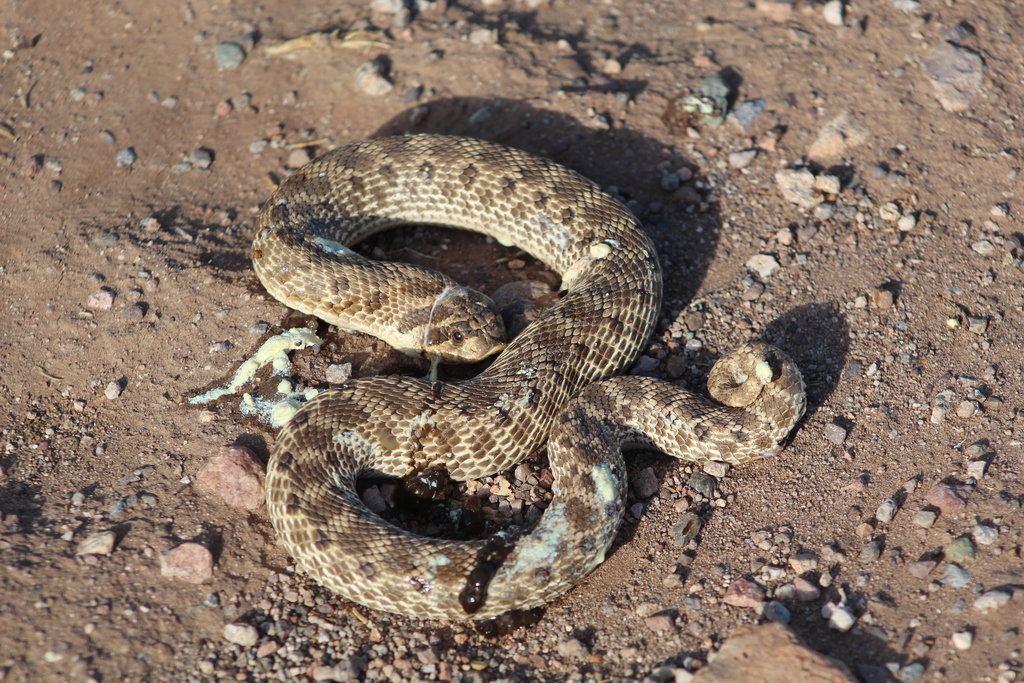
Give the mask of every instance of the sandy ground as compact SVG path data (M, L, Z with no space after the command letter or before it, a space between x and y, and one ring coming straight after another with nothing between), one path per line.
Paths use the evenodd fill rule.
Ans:
M0 10L0 189L0 295L5 310L0 387L0 679L14 681L309 680L339 661L371 680L681 679L707 661L736 625L761 621L767 608L725 605L725 591L737 578L751 578L788 610L790 626L814 648L846 662L863 680L1010 681L1021 674L1021 597L988 612L973 605L986 591L1020 592L1024 438L1020 193L1024 12L1011 0L853 3L844 10L855 26L830 25L820 5L760 7L738 0L432 3L405 21L360 2L8 2ZM348 604L296 576L263 511L241 512L194 488L196 474L227 443L243 443L265 460L275 435L224 402L203 410L186 406L186 398L223 380L261 340L260 320L276 331L289 312L263 293L247 262L254 215L297 148L317 152L371 136L409 131L473 135L546 155L594 179L628 203L655 239L667 276L663 319L648 351L650 371L697 387L714 357L751 336L763 336L792 352L809 380L810 411L781 457L728 472L709 501L687 485L694 470L658 454L635 455L633 474L652 467L661 488L627 520L613 555L530 629L488 640L465 625L393 618ZM366 253L433 265L487 292L512 279L551 277L530 257L451 230L412 228L375 239ZM674 134L660 118L671 100L724 70L736 104L763 97L766 107L745 131L733 124ZM801 163L824 126L846 111L854 125L844 143L809 166L843 182L831 208L803 209L781 195L775 172ZM322 387L325 366L350 360L356 376L425 369L370 338L337 333L332 347L297 358L304 381ZM952 37L984 65L964 112L944 110L926 76L927 56ZM199 586L161 576L159 556L186 540L205 544L217 557L213 577ZM269 55L266 47L307 32L370 29L374 41ZM936 483L965 486L966 508L943 512L928 529L916 523ZM377 58L394 88L375 96L356 87L356 69ZM675 547L671 530L683 511L698 513L707 525L689 548ZM262 652L226 642L222 628L235 620L261 628ZM220 41L240 41L249 53L238 68L220 69L212 54ZM79 542L112 529L118 542L110 555L76 556ZM829 628L821 609L842 604L858 620L848 632ZM803 603L787 587L799 569L822 596ZM758 253L779 265L771 274L746 264ZM813 552L818 565L792 568L790 556ZM875 511L890 497L898 504L891 522ZM950 637L966 630L974 642L958 650ZM758 148L753 161L729 155Z

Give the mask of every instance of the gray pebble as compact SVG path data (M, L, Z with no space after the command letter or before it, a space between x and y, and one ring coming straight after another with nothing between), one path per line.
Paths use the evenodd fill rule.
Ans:
M631 483L635 493L640 498L648 498L658 492L660 487L660 483L653 469L649 467L640 471L636 476L631 479Z
M231 98L230 99L230 103L235 110L242 111L251 107L252 101L252 96L249 92L244 92Z
M140 302L127 306L120 317L127 319L138 320L144 318L146 311L146 304Z
M926 529L931 527L934 523L937 517L935 512L928 510L920 510L913 516L912 521L915 525Z
M402 103L407 105L416 103L422 96L424 89L423 85L417 85L408 89L403 96Z
M119 152L116 157L116 163L118 167L128 167L135 163L138 157L133 147L128 147Z
M873 540L864 545L860 554L860 560L864 563L871 563L876 561L880 556L882 548L882 543L878 540Z
M967 318L969 331L975 334L983 334L987 331L989 320L987 317L979 316L969 316Z
M758 98L756 99L747 101L740 104L728 115L727 119L744 132L765 109L767 104L765 98Z
M333 364L328 367L325 373L325 378L328 383L337 385L344 384L351 378L352 372L352 363L344 363L342 364Z
M957 46L945 41L941 41L922 59L922 64L934 89L936 97L944 109L951 112L960 112L968 109L980 93L985 69L983 60L976 52Z
M695 472L688 478L687 485L708 498L712 496L717 486L717 482L715 478L703 472Z
M651 375L657 372L660 362L658 359L645 355L641 355L630 369L629 373L632 375Z
M240 66L246 57L246 53L242 46L234 42L221 42L214 46L213 56L216 61L219 68L223 70L234 69Z
M878 507L875 514L875 518L882 523L887 523L891 522L895 514L899 508L899 504L897 498L889 498Z
M897 671L896 679L902 683L914 683L922 677L925 671L925 665L919 662L915 662L902 667Z
M118 398L124 390L125 384L124 378L123 378L109 382L104 391L105 397L109 400L114 400Z
M756 148L730 153L728 157L728 164L731 168L738 169L745 168L751 164L758 154L758 150Z
M112 308L116 297L115 293L107 288L103 288L89 295L86 303L89 308L100 310L108 310Z
M831 423L826 426L824 431L826 439L831 443L837 445L842 445L846 439L847 435L847 430L838 424Z
M953 588L963 588L971 584L971 575L964 569L958 565L954 564L949 564L944 568L942 577L938 581L944 585L947 585Z
M827 220L833 217L836 211L836 205L831 202L826 202L818 205L814 208L813 213L814 217L820 220Z
M368 60L359 66L354 74L357 87L364 93L374 96L381 96L391 91L394 86L387 76L387 66L379 60Z
M684 513L673 525L670 533L672 544L678 548L685 549L693 539L697 537L701 530L703 525L702 519L694 513Z
M773 600L765 604L763 615L767 621L788 624L791 619L790 611L780 602Z
M269 140L263 139L250 143L249 148L249 152L253 154L259 154L263 152L269 144Z
M642 517L645 507L643 503L634 503L630 508L630 512L634 519L638 520Z
M213 161L214 157L212 150L205 148L199 148L192 151L189 158L192 164L201 169L209 168Z

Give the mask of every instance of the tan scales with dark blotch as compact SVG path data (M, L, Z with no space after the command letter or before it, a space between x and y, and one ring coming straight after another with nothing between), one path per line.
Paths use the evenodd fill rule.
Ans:
M286 548L308 574L348 598L373 608L420 617L460 619L480 618L541 605L569 589L602 561L624 513L626 484L621 447L641 443L690 460L718 459L738 463L774 453L805 410L804 388L797 367L773 346L752 343L724 357L713 369L711 382L720 399L740 407L721 406L665 382L639 377L610 377L632 363L651 333L661 305L662 276L653 245L630 212L583 177L548 160L479 140L439 136L410 136L372 140L334 150L297 171L272 196L258 218L253 266L269 292L286 304L345 328L367 331L408 352L431 356L460 353L422 347L423 340L446 340L447 346L464 344L480 356L501 346L487 298L470 292L442 301L458 285L427 270L363 259L343 248L381 230L409 222L449 225L484 233L530 252L564 275L565 295L513 341L483 374L467 382L447 384L403 377L362 378L312 399L280 432L268 467L267 488L270 517ZM556 495L535 528L523 538L462 542L417 537L386 523L362 504L354 486L364 473L396 477L441 464L458 480L506 470L548 443Z

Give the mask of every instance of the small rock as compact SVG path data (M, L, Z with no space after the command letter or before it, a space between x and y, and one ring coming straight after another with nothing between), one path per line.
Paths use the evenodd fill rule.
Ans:
M755 0L755 7L773 21L782 22L786 21L792 16L793 10L793 6L796 0Z
M89 295L86 303L89 308L100 310L108 310L112 308L117 295L109 289L103 288Z
M285 164L286 168L293 169L301 168L311 160L311 156L309 150L305 148L300 148L291 151Z
M280 647L276 641L272 640L267 640L260 644L256 651L256 658L259 659L273 655Z
M727 116L727 120L731 122L742 131L746 131L756 118L765 110L767 103L764 98L757 98L757 99L746 101L740 104Z
M897 680L901 683L916 683L923 675L925 671L925 665L920 662L915 662L900 668L896 673Z
M313 664L305 672L314 682L349 683L359 681L365 668L364 662L359 657L349 657L331 666L320 664Z
M944 514L949 514L963 510L972 491L972 487L964 485L951 485L938 483L925 494L925 500L936 507Z
M117 380L109 382L104 391L105 397L109 400L114 400L118 398L124 390L126 382L126 378L120 378Z
M866 126L855 121L849 110L845 110L823 127L818 136L808 149L807 156L812 159L820 160L835 159L841 157L850 149L864 143L869 139L870 131Z
M950 408L954 393L951 389L946 389L936 395L934 405L931 413L930 420L932 424L941 424L944 420Z
M835 215L836 209L836 204L833 202L824 202L813 208L813 216L819 220L825 221L830 219Z
M133 147L128 147L119 152L116 157L116 165L119 167L129 167L137 161L137 155Z
M557 647L558 654L563 657L571 659L583 659L589 657L589 652L584 644L579 640L575 638L570 638L559 643Z
M722 599L727 604L738 607L745 608L754 608L764 602L764 590L754 582L743 578L735 580L731 583Z
M822 7L822 15L824 20L829 24L836 26L843 26L844 22L844 10L842 0L830 0Z
M225 100L218 103L215 107L214 113L216 117L224 117L229 115L233 110L233 106L231 102L227 100Z
M234 42L222 42L215 45L213 51L213 56L217 64L219 69L228 70L238 68L243 62L246 56L246 51L242 46Z
M971 576L967 571L958 565L950 563L944 569L943 574L939 581L942 585L947 585L953 588L963 588L971 584Z
M989 240L984 239L971 243L971 249L977 253L985 257L991 256L995 250L995 246Z
M678 548L685 549L689 544L700 532L703 526L703 522L700 517L693 513L683 513L672 526L671 533L672 544Z
M941 40L922 60L922 64L933 87L937 98L944 109L951 112L961 112L967 110L980 93L984 71L984 63L980 55L972 51Z
M477 28L470 32L468 40L471 44L478 45L491 45L497 43L498 40L497 31L485 28Z
M776 259L772 256L767 254L756 254L747 260L745 265L756 273L763 279L769 277L780 265Z
M838 195L841 191L841 181L837 176L829 174L823 174L815 177L813 188L825 194L832 195Z
M790 611L780 602L773 600L766 604L763 612L763 616L766 621L788 624L791 619Z
M639 498L644 499L648 498L658 492L660 488L660 483L653 469L649 467L640 471L631 481L634 491Z
M886 202L878 207L878 214L881 219L888 222L897 222L902 215L898 205L892 202Z
M246 510L257 510L263 505L265 498L263 482L265 471L263 464L250 450L241 446L229 445L222 448L219 454L200 470L195 481L200 489L219 495L226 505Z
M678 379L683 376L688 364L685 356L679 355L671 355L666 362L665 373L669 379Z
M645 624L648 629L655 633L663 633L674 629L675 624L672 617L665 614L657 614L645 618Z
M889 498L880 505L876 510L875 517L879 522L887 524L887 523L891 522L896 512L899 508L899 501L895 498Z
M880 556L882 548L882 543L878 540L873 540L864 545L860 554L860 560L864 563L871 563L876 561Z
M1009 592L997 589L993 589L988 591L977 598L973 603L973 607L980 612L985 613L998 609L1008 604L1012 596Z
M825 438L831 443L835 445L842 445L847 437L847 430L838 424L832 423L825 426Z
M191 152L189 159L195 166L201 169L209 168L213 161L213 152L206 148L199 148Z
M758 149L749 149L747 150L730 153L728 157L728 163L731 168L738 169L745 168L751 164L753 160L758 156Z
M255 646L259 639L259 633L256 627L248 624L234 623L229 623L224 626L223 631L224 638L230 642L245 647L250 647Z
M910 232L917 226L917 219L915 215L911 214L907 214L898 219L897 224L898 230L902 232Z
M718 479L725 477L729 470L729 464L724 462L716 461L708 461L703 464L702 468L705 473L717 478Z
M112 553L116 542L116 533L112 531L106 531L93 534L80 542L76 550L76 555L82 556L87 555L108 555Z
M912 521L916 526L927 529L927 528L931 528L937 518L937 514L933 511L927 510L920 510L913 516Z
M966 469L967 476L979 481L984 477L988 462L984 460L975 460L968 463Z
M121 315L122 318L132 320L140 320L144 318L148 305L142 302L136 302L125 308Z
M211 578L213 573L213 556L209 549L199 543L191 542L184 542L178 546L162 553L160 557L160 570L162 576L195 584L199 584Z
M980 335L986 333L989 324L989 320L987 317L979 316L975 316L967 315L968 325L968 330L972 333Z
M325 378L328 383L335 385L345 384L351 377L352 373L352 366L351 362L342 364L333 364L328 367L325 372Z
M998 540L999 531L994 527L982 524L977 524L972 531L972 537L977 544L987 546L992 545Z
M963 419L969 419L981 412L980 403L977 401L968 399L960 402L956 412L957 416Z
M356 85L361 91L372 96L383 96L392 90L394 86L388 77L386 65L378 60L368 60L358 67L355 74Z
M762 295L763 295L766 289L762 283L758 282L754 282L742 293L740 297L742 301L755 301Z
M976 547L970 538L966 536L962 536L946 545L944 549L944 554L946 558L954 562L961 562L967 560L973 560L976 556Z
M215 353L219 353L231 350L234 346L230 341L225 340L211 343L208 349L208 353L212 354Z
M791 556L788 561L791 568L798 576L817 569L819 565L819 558L813 553L799 553Z
M969 650L973 643L973 633L965 630L953 633L951 637L951 641L954 647L959 650Z
M688 486L707 498L711 498L717 485L715 478L708 475L703 472L694 472L689 478L687 482Z
M811 210L824 200L822 195L814 189L814 174L805 169L781 169L775 173L775 180L780 192L785 200Z
M939 563L935 560L920 560L909 564L907 568L909 573L916 578L923 580Z
M657 372L660 363L657 359L650 356L642 355L634 362L629 371L630 375L641 375L650 376Z
M882 310L886 310L892 307L894 303L894 296L892 292L885 288L880 287L871 290L868 292L868 296L874 306Z
M850 630L856 622L857 618L845 605L836 605L830 611L830 615L828 616L829 626L834 629L841 632L845 632Z
M997 218L1003 218L1008 216L1009 212L1009 208L1008 204L1004 203L1000 203L992 206L989 212L992 217Z
M793 581L796 599L801 602L810 602L816 600L820 597L821 593L820 589L813 583L801 577L797 577Z
M385 512L389 507L382 496L378 486L370 486L361 494L361 499L366 506L372 511L378 514Z

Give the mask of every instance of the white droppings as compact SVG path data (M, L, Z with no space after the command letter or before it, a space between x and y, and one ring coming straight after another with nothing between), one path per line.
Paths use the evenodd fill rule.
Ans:
M596 259L603 259L612 253L612 246L606 242L601 242L596 244L591 245L589 251L591 256Z
M773 378L773 372L770 364L763 360L759 360L755 366L755 373L763 384L769 384Z
M351 256L356 255L355 252L338 242L320 236L316 236L311 240L325 252L336 255Z
M615 499L616 495L614 479L610 467L607 463L598 463L592 469L591 476L594 481L597 494L604 505L611 504Z

